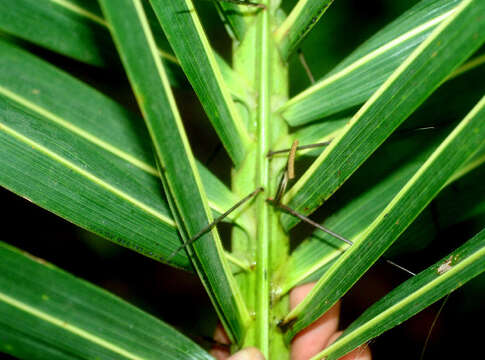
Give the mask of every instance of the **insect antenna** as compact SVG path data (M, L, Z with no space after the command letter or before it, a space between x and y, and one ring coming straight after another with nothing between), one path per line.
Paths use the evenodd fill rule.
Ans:
M420 356L420 360L424 359L425 352L429 342L433 329L436 324L439 317L441 313L451 294L450 292L444 299L438 311L435 316L431 325L423 346L423 348Z
M389 264L409 274L413 276L417 276L415 275L417 274L404 267L388 259L384 260Z
M323 226L319 224L302 214L283 204L276 204L273 199L267 199L267 201L273 204L277 207L307 223L316 228L323 231L331 236L340 240L352 246L353 242Z
M286 205L280 203L280 201L285 191L289 179L294 179L294 163L297 149L322 146L323 143L298 146L298 140L295 140L290 149L280 150L268 153L268 157L276 153L282 153L289 152L287 165L280 181L275 198L268 198L267 201L277 208L281 209L318 229L319 229L336 238L350 245L354 245L351 241L319 224L304 215L299 213ZM328 143L324 144L328 146Z
M285 169L280 179L280 180L275 197L273 200L275 204L279 204L283 195L285 193L288 182L288 173Z
M307 75L312 85L313 84L315 83L315 79L306 61L305 57L301 48L296 52L298 52L298 56L299 60Z
M416 133L433 131L440 130L438 129L442 126L421 126L423 127L418 127L410 128L399 130L392 134L393 137L408 136L416 134Z
M170 254L170 256L165 260L168 262L179 252L183 249L193 243L205 234L210 231L220 222L239 207L256 195L264 190L261 186L255 190L251 193L239 201L233 206L228 210L218 217L211 223L201 230L184 244L180 246Z
M279 204L281 199L285 192L287 187L288 181L294 179L295 176L294 171L294 165L296 153L298 145L298 140L295 140L292 145L289 151L288 161L281 178L278 186L276 194L274 198L274 203Z
M306 149L322 147L328 146L331 142L333 140L328 140L328 141L311 144L303 145L295 147L297 151ZM267 157L272 157L273 155L287 153L291 151L292 149L290 148L286 148L288 149L283 149L279 150L271 151L268 152Z

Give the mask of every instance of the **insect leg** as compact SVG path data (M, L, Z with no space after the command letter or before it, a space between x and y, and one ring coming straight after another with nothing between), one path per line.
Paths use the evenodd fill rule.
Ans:
M218 217L211 223L201 230L184 244L179 247L174 251L169 256L166 261L168 262L180 251L186 247L193 243L205 234L211 230L220 222L231 213L246 202L259 193L264 190L261 186L255 190L251 193L239 201L233 206L228 210Z

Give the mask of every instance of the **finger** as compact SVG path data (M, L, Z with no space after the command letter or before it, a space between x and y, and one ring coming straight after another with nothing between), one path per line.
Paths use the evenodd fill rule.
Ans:
M340 307L340 302L338 302L329 310L315 322L297 334L292 341L291 350L291 360L308 360L326 347L332 335L337 331L339 319ZM315 282L295 287L290 293L290 307L293 308L302 301L315 284Z
M365 344L358 347L351 352L340 358L339 360L371 360L372 358L371 354L370 349L367 344ZM331 336L329 340L329 344L331 344L336 341L338 337L342 334L342 331L339 331Z
M210 350L210 354L217 360L226 360L230 357L230 352L228 347L222 345L214 344ZM226 333L221 324L218 324L214 332L214 337L213 335L214 340L221 344L230 344L229 338Z
M248 347L236 353L227 359L230 360L265 360L265 359L262 353L257 348L253 347Z

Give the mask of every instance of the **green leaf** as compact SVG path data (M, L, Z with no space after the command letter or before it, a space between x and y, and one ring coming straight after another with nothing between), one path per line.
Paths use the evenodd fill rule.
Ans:
M477 150L483 143L485 136L485 96L480 101L433 153L372 223L339 258L325 273L307 297L285 317L283 323L287 330L287 339L291 339L296 333L310 324L329 309L367 270L404 231L447 183L453 175Z
M84 139L51 122L44 123L41 118L30 116L7 102L2 96L0 100L0 165L2 170L0 174L0 183L8 189L76 224L100 235L152 258L162 261L178 246L180 241L169 210L161 200L163 195L157 185L158 179L140 170L130 169L130 164ZM190 269L190 263L186 256L181 254L173 262L174 266ZM109 163L109 171L105 170Z
M279 42L280 51L283 58L286 59L297 49L300 44L317 23L332 3L335 0L299 0L288 16L275 32L275 38L277 42Z
M177 1L149 0L170 43L175 52L186 75L204 107L206 113L233 162L237 165L241 163L244 158L250 139L245 126L241 119L223 79L213 53L191 0Z
M365 230L424 162L442 136L421 133L411 137L394 140L386 144L360 169L324 207L324 214L319 214L325 219L322 225L352 241L359 238L360 234ZM459 180L451 187L445 188L435 200L434 215L427 208L399 238L385 254L388 257L411 248L417 252L427 245L425 238L430 240L436 233L435 226L449 227L460 222L469 220L478 214L485 214L485 191L482 184L485 171L485 155L483 150L456 172L452 180ZM323 274L331 263L336 259L349 247L345 244L318 229L292 252L286 268L281 271L280 295L284 294L295 286L304 282L317 281ZM455 177L458 172L462 176L471 173L463 179Z
M484 64L485 64L485 54L481 54L474 57L454 71L447 80L450 80L463 74L464 73L474 69Z
M442 21L450 16L462 0L423 0L390 24L384 28L358 48L331 72L315 84L291 99L280 109L284 117L291 126L301 125L363 103L378 89L391 74L430 34Z
M0 16L0 29L5 32L83 62L94 65L103 66L114 59L115 51L104 21L100 16L96 1L90 0L85 1L84 7L71 0L40 0L36 1L24 0L3 1Z
M311 359L314 360L325 358L329 360L338 359L355 348L406 320L452 291L461 286L474 277L485 271L485 228L457 250L422 272L402 284L370 307L356 320L350 325L337 341Z
M0 150L0 184L18 194L82 227L160 261L164 261L181 243L170 212L164 201L149 139L143 120L84 84L28 53L0 40ZM221 214L237 200L233 194L207 170L199 166L205 184L211 197L211 206ZM181 252L171 264L190 270L191 266L185 253Z
M398 139L389 139L349 180L325 205L319 216L324 219L322 225L352 241L358 238L359 234L365 230L425 161L434 148L443 140L442 132L438 134L420 133ZM314 272L320 274L323 268L342 254L349 246L345 243L318 230L312 233L310 237L297 247L290 257L287 267L282 273L283 280L281 294L285 293L309 276L314 279Z
M35 1L25 0L7 1L2 6L2 11L0 15L0 30L45 48L85 63L97 66L108 66L113 65L118 66L119 61L108 30L96 0L39 0ZM172 85L178 85L183 82L185 78L177 62L176 58L167 51L159 50L165 64L170 71L169 75Z
M347 179L416 108L439 86L456 67L485 42L485 2L477 0L464 0L456 10L443 22L432 33L402 64L374 94L350 121L336 139L330 144L290 190L283 199L291 208L306 214L311 213L334 193ZM298 220L288 215L282 215L282 223L288 228L296 224Z
M0 30L79 61L98 66L106 66L118 63L118 58L107 27L96 0L20 0L18 1L6 1L0 14ZM156 38L159 51L167 71L171 84L177 87L186 81L177 59L168 51L164 50L169 47L160 28ZM237 98L242 98L245 93L244 83L220 56L216 54L216 60L220 67L228 86L235 85L235 89L229 88ZM153 15L153 20L150 24L155 30L160 27L157 20Z
M210 355L186 337L161 321L105 291L56 268L42 260L29 255L0 242L0 332L0 350L22 359L50 360L57 359L128 359L132 360L153 359L213 359Z
M311 124L303 127L293 134L293 138L299 141L299 145L305 145L328 141L332 140L337 137L338 133L342 131L351 118L350 117L326 119L327 121ZM321 147L314 151L308 150L299 151L298 154L312 155L317 156L322 153L322 152L325 147Z
M109 0L102 0L101 5L110 27L136 97L145 119L160 164L163 182L173 214L183 238L186 242L213 221L207 200L193 156L162 64L157 54L156 46L141 4L140 0L120 0L116 2ZM241 341L249 316L234 279L224 258L223 249L216 228L201 237L188 248L195 267L230 338L236 341Z

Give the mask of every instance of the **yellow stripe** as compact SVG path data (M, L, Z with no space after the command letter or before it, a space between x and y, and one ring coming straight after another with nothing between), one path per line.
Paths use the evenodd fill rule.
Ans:
M70 324L65 321L50 315L15 299L5 294L0 293L0 300L12 306L33 316L43 320L66 331L85 339L123 356L126 358L134 360L144 360L144 359L121 348L112 343L109 342L80 328Z
M67 9L76 13L81 16L88 18L93 21L105 27L108 27L108 25L104 19L68 1L64 0L49 0L52 2Z
M158 177L159 175L157 170L152 166L137 159L131 155L108 143L86 131L78 127L43 108L4 87L0 86L0 93L14 101L20 104L57 124L78 135L102 148L123 159L146 172Z
M109 28L109 24L102 18L83 8L68 1L64 0L49 0L52 2L66 9L74 12L79 15L87 18L95 22L104 27ZM179 63L175 56L160 49L157 49L161 57L175 64L179 65Z
M57 154L44 147L5 125L0 123L0 130L4 131L8 134L27 144L33 148L71 169L98 185L102 187L139 208L145 212L157 218L170 226L175 227L176 225L174 221L152 208L146 205L120 190L111 185L94 175L84 170Z
M403 43L425 31L441 22L457 10L455 8L437 17L432 19L400 36L369 53L343 69L304 91L287 102L281 109L282 110L286 109L295 103L323 88L356 70L372 60Z
M74 133L95 144L146 172L159 178L159 174L156 168L144 162L137 159L133 156L108 143L86 131L78 127L30 101L11 91L1 86L0 87L0 93L14 101L20 104L57 124ZM221 213L225 211L217 204L212 201L209 201L210 207L215 210Z
M454 9L440 16L439 18L448 17L447 21L441 23L419 47L412 52L406 59L388 78L381 86L358 111L351 120L345 131L342 132L339 138L334 140L312 164L309 169L305 172L295 185L288 191L284 199L287 202L291 200L300 189L304 186L328 155L335 147L339 145L340 140L349 132L352 127L359 123L358 121L379 98L409 66L448 26L465 8L469 5L470 1L464 1ZM456 14L453 18L448 16L452 13ZM437 18L431 21L436 21Z
M452 268L412 293L410 296L406 297L361 326L352 332L348 334L314 357L310 360L317 360L343 346L348 342L352 340L352 338L348 339L349 336L357 337L368 328L374 328L380 321L392 316L393 313L397 313L406 305L414 300L419 299L419 298L435 288L453 275L477 261L482 257L485 256L485 248L480 249L464 260L452 266Z

